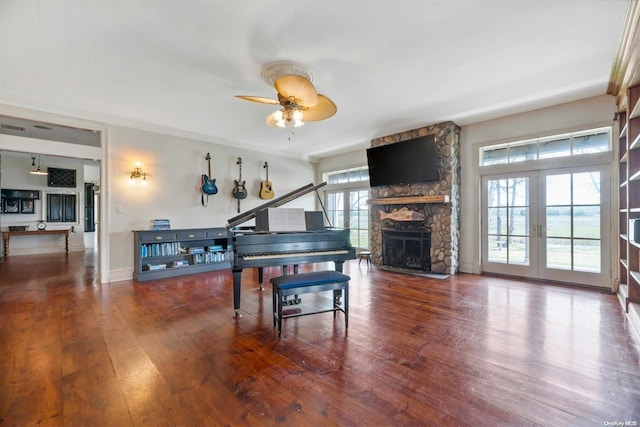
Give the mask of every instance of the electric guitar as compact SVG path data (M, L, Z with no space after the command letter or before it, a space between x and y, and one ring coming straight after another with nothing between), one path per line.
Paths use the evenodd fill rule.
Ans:
M238 201L238 212L240 212L240 200L246 198L248 193L245 187L245 181L242 180L242 160L239 156L236 163L239 165L239 179L235 180L235 187L233 190L233 195Z
M209 178L211 175L211 169L210 162L211 158L210 153L207 153L206 158L205 158L208 162L208 171L209 175L203 174L202 177L202 191L204 194L211 195L216 194L218 191L217 187L215 183L216 179Z
M268 169L269 167L267 162L265 161L263 168L267 169L266 170L266 180L261 181L261 186L259 195L261 199L266 199L264 200L272 199L274 196L274 192L272 188L272 184L269 180L268 173Z

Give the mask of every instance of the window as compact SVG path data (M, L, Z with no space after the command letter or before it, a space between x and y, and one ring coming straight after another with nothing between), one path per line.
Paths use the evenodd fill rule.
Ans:
M349 228L351 244L357 248L367 249L369 245L369 233L368 206L367 201L369 197L368 174L368 166L353 168L330 172L323 174L323 181L328 183L325 195L328 216L333 227Z
M480 148L480 166L487 166L564 157L576 156L611 151L611 127L594 129L522 141L512 142L484 147Z
M353 182L363 182L369 180L368 167L364 166L364 167L353 168L344 170L336 171L331 172L323 174L323 181L327 182L328 185L335 184L341 184Z

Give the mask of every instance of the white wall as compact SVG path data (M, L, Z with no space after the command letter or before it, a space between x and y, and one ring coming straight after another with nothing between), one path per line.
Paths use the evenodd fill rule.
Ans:
M462 173L461 204L461 236L460 247L461 271L479 273L480 269L479 235L480 187L478 176L478 148L483 145L512 141L571 131L612 125L616 108L614 97L605 95L583 100L488 121L462 127L461 136L461 157ZM617 206L617 199L612 201L612 206ZM613 167L612 172L614 177L617 169ZM614 137L614 150L618 139ZM613 198L618 193L612 192ZM619 217L612 214L612 218Z
M108 181L101 191L107 191L107 197L109 225L108 237L110 245L110 281L130 279L133 269L133 230L149 229L153 218L170 218L172 228L225 227L228 219L237 215L237 200L231 195L236 181L239 177L237 157L242 157L242 175L249 196L241 201L241 213L256 207L268 201L259 198L260 182L266 178L263 166L266 160L269 165L269 179L273 184L276 198L307 184L314 182L315 166L305 161L286 158L220 145L129 128L112 126L108 130L108 157L110 166ZM208 166L205 158L208 151L211 156L211 176L216 180L217 194L209 196L207 208L201 205L201 174L208 174ZM141 162L143 171L150 173L147 187L129 185L129 172L136 162ZM315 194L310 194L286 204L286 207L301 207L307 210L315 210ZM252 225L253 221L241 225Z
M363 143L363 148L361 149L323 158L319 160L317 167L318 171L317 182L321 182L322 178L322 174L331 171L347 169L355 167L367 166L366 149L369 147L370 141L365 142L367 143Z

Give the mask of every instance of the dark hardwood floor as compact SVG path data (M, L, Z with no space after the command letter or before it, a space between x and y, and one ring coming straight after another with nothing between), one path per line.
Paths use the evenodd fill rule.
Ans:
M640 348L614 295L541 283L463 274L441 280L387 272L349 261L344 271L351 276L349 332L344 329L344 316L327 313L285 320L280 341L272 325L270 284L259 293L254 269L243 272L242 319L233 319L230 270L141 283L129 281L100 285L94 256L77 253L66 255L16 256L0 262L0 425L124 426L128 425L233 426L249 425L316 426L410 426L433 425L504 426L601 426L616 422L640 423ZM327 264L301 267L302 271L333 268ZM305 303L322 300L324 296L304 295ZM265 283L280 270L267 268Z

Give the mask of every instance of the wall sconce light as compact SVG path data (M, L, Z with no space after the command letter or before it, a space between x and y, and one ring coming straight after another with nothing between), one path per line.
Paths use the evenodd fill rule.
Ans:
M136 167L130 172L130 177L129 182L131 185L135 185L138 180L140 180L142 186L146 186L147 182L146 178L151 176L151 174L144 172L141 168L142 165L140 163L136 163Z

